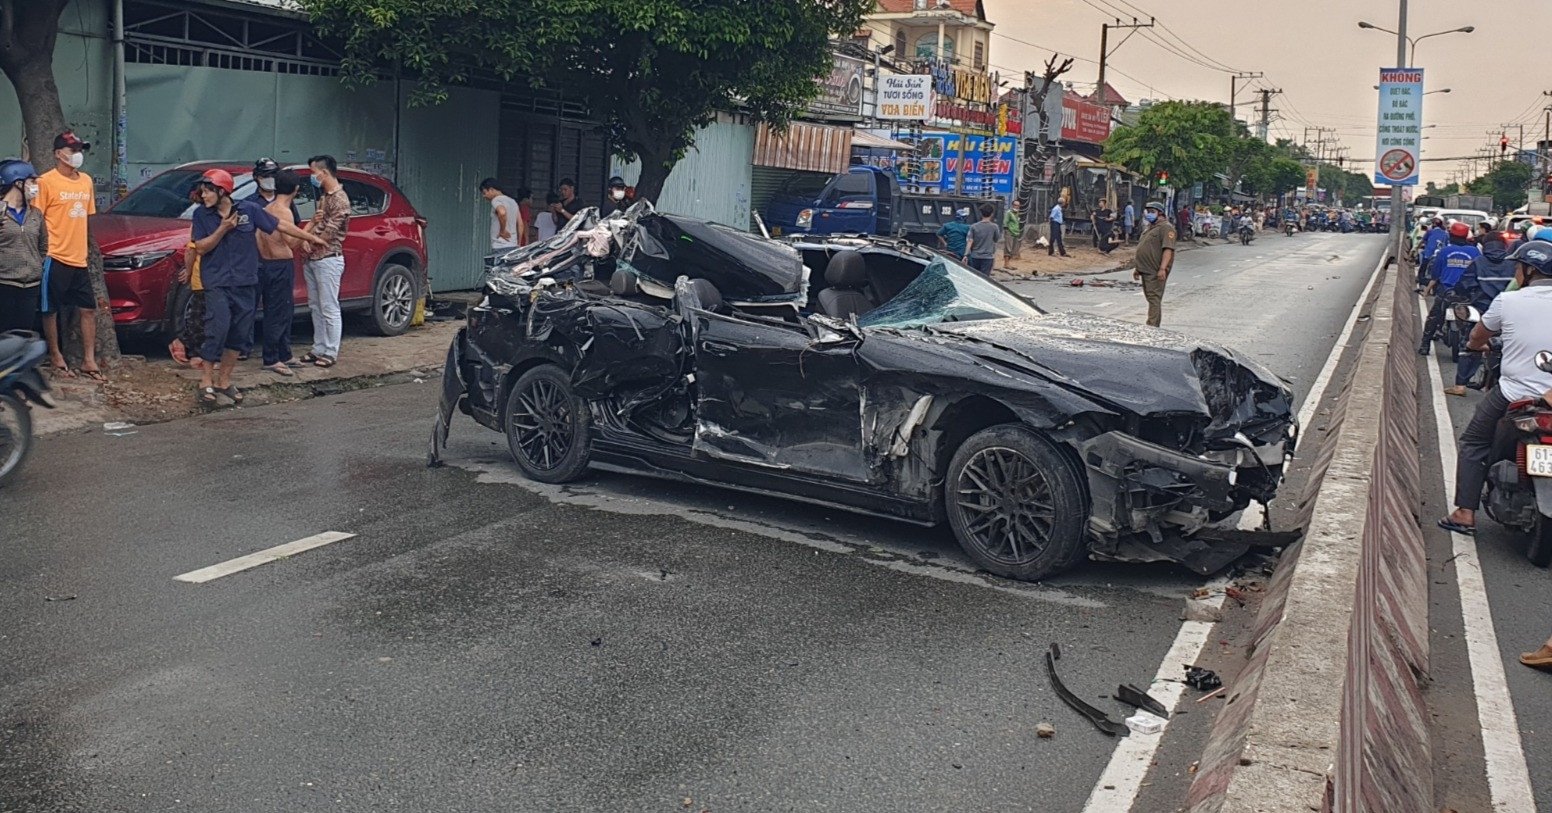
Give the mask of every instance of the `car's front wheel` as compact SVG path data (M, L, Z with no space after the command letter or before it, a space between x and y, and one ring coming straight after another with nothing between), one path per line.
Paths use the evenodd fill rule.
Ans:
M530 479L548 483L563 483L576 479L587 469L590 453L589 429L590 420L585 403L573 393L569 377L559 367L547 364L525 371L513 386L505 410L504 427L510 451L519 469Z
M946 512L956 537L967 554L982 568L997 575L1020 580L1035 580L1067 570L1082 561L1087 553L1086 530L1088 512L1077 468L1049 441L1023 426L1001 425L982 430L966 440L952 458L944 483Z

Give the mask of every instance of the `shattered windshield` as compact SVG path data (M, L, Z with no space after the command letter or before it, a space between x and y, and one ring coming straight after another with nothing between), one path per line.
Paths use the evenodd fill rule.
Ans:
M859 326L866 328L905 328L949 322L971 321L1040 315L1041 311L1031 304L973 271L939 257L933 260L917 277L892 299L858 319Z

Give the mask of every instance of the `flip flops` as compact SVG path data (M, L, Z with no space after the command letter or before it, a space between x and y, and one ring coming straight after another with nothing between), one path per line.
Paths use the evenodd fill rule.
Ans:
M1437 522L1438 527L1451 532L1469 536L1474 536L1476 527L1452 521L1445 517Z
M289 365L283 362L278 362L271 365L267 365L265 369L277 375L284 377L292 377L296 374Z
M106 383L107 379L103 373L99 370L88 370L82 369L80 374L94 382L99 383Z

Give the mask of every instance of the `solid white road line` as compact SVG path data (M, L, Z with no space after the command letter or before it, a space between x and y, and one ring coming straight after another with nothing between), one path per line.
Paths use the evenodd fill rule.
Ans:
M1167 720L1164 729L1153 735L1132 734L1119 740L1110 760L1091 793L1082 813L1129 813L1169 725ZM1149 692L1173 713L1183 693L1182 665L1194 664L1211 638L1214 622L1184 621L1164 658ZM1358 317L1385 267L1388 252L1384 252L1353 308L1327 359L1305 398L1298 415L1301 432L1307 429L1348 344ZM1237 526L1244 531L1260 527L1265 507L1253 502L1241 515ZM1222 607L1227 578L1222 577L1209 581L1210 598L1203 601L1216 609Z
M176 576L175 580L191 583L203 583L332 543L352 538L356 534L337 532L326 532L270 548Z
M1451 532L1453 558L1467 648L1475 692L1490 794L1495 813L1535 813L1535 804L1512 698L1507 687L1502 656L1497 639L1483 576L1473 537ZM1455 434L1443 391L1442 377L1436 355L1430 354L1428 369L1442 469L1445 476L1445 506L1453 504L1451 490L1457 459Z

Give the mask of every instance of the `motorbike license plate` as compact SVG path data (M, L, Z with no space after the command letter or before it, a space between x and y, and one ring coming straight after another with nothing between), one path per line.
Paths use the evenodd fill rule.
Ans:
M1526 446L1526 463L1527 473L1532 476L1543 477L1552 477L1552 445L1532 445Z

